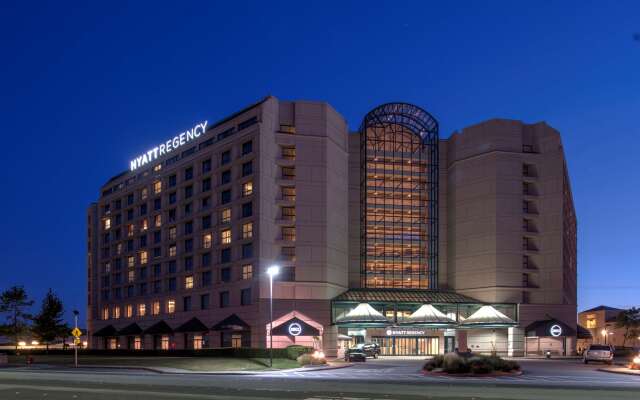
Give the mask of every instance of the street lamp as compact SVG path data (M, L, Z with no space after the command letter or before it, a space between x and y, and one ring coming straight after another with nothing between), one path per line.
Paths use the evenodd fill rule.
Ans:
M607 331L606 329L602 329L601 333L604 338L604 344L608 343L607 342Z
M273 336L272 331L273 325L272 327L273 321L273 277L279 273L280 267L277 265L272 265L266 269L269 276L270 290L270 322L269 326L270 340L270 368L272 368L273 362Z

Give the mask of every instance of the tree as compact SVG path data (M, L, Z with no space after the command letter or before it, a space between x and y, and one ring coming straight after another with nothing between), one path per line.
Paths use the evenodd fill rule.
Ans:
M39 341L45 344L48 352L50 343L59 337L65 337L69 335L70 328L63 320L63 316L64 310L62 302L50 288L43 300L40 312L34 317L32 331Z
M618 328L624 328L625 330L623 340L622 347L625 347L626 341L630 338L637 334L637 333L640 328L640 309L633 307L619 313L616 318L616 322L615 326Z
M14 339L16 350L18 346L19 337L28 331L31 315L24 310L33 305L33 301L28 299L27 293L22 286L15 286L3 292L0 296L0 313L7 314L7 324L2 325L2 330L4 334Z

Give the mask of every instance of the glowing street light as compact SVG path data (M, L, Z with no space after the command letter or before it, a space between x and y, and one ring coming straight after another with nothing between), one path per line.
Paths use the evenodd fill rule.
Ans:
M273 336L272 331L273 325L272 327L273 321L273 277L279 273L280 269L279 265L272 265L267 268L267 274L269 275L270 291L270 322L269 326L270 340L270 368L273 364Z

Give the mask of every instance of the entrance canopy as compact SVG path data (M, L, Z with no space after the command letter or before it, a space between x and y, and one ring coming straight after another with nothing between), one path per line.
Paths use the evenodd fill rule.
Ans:
M460 325L463 327L467 327L471 328L476 327L508 327L517 325L516 321L510 318L493 307L489 305L485 305L463 321Z
M563 322L555 319L548 319L546 320L542 320L536 321L529 325L525 329L525 335L528 337L543 337L550 336L554 337L567 336L576 336L576 330Z
M424 304L406 319L400 323L404 325L406 324L426 326L443 327L455 325L456 321L454 319L450 318L430 304Z
M367 303L360 303L352 310L345 315L340 317L336 320L336 324L346 325L347 324L370 325L378 325L385 326L389 324L389 320L382 314Z
M295 317L273 328L273 335L296 336L320 336L320 332L317 328L296 317Z

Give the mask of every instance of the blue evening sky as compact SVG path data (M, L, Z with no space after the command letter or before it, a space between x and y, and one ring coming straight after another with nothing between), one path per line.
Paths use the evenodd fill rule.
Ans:
M0 211L0 290L15 284L24 285L38 303L49 286L61 295L69 309L76 307L84 312L86 297L86 206L98 197L100 184L128 167L128 159L204 119L214 121L269 94L285 99L326 100L345 116L355 130L364 114L378 104L390 101L409 101L431 112L440 122L442 137L448 137L452 131L494 117L547 122L562 133L570 171L579 224L579 309L597 305L628 306L640 303L639 216L640 181L637 170L640 144L640 41L633 38L640 30L640 1L591 2L547 1L525 2L474 1L430 2L425 1L219 2L57 2L5 1L0 2L0 125L2 152Z

